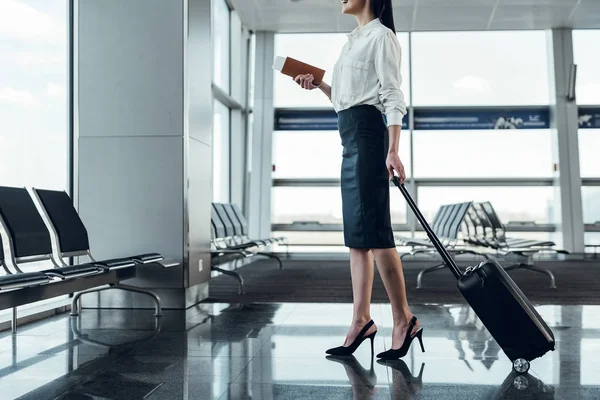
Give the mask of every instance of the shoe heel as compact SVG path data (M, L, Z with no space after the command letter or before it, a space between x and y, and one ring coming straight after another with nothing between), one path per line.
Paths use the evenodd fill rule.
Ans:
M376 331L367 337L370 339L371 343L371 352L373 356L374 354L374 339L376 335L377 331Z
M424 353L425 351L423 342L422 338L422 334L423 330L421 329L416 333L416 337L418 338L422 352Z

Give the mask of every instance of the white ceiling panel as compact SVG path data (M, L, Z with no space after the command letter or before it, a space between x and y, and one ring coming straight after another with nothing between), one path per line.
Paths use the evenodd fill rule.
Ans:
M590 28L600 28L600 0L393 0L396 28L400 31L415 31L494 30L547 29L557 27ZM348 32L356 26L354 18L341 14L341 0L230 0L245 24L254 30L263 30L281 32Z

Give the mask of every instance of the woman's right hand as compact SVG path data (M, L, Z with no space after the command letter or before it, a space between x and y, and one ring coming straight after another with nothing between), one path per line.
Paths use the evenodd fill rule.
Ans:
M314 78L315 77L311 74L302 74L295 77L294 80L297 83L303 88L307 90L313 90L318 88L319 87L313 84Z

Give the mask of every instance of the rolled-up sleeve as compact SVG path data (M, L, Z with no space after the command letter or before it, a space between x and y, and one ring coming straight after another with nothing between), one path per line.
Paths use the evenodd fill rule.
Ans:
M397 125L402 125L402 120L407 111L404 95L401 89L402 78L400 70L401 60L401 50L399 42L394 33L390 31L381 37L378 41L375 50L375 57L374 64L376 73L380 82L379 97L384 109L388 126Z

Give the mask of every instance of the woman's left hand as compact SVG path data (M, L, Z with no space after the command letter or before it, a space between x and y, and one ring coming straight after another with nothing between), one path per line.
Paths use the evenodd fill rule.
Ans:
M391 181L394 175L394 171L396 172L401 183L404 183L406 176L403 164L401 161L397 152L388 153L386 161L386 165L389 173L389 178Z

